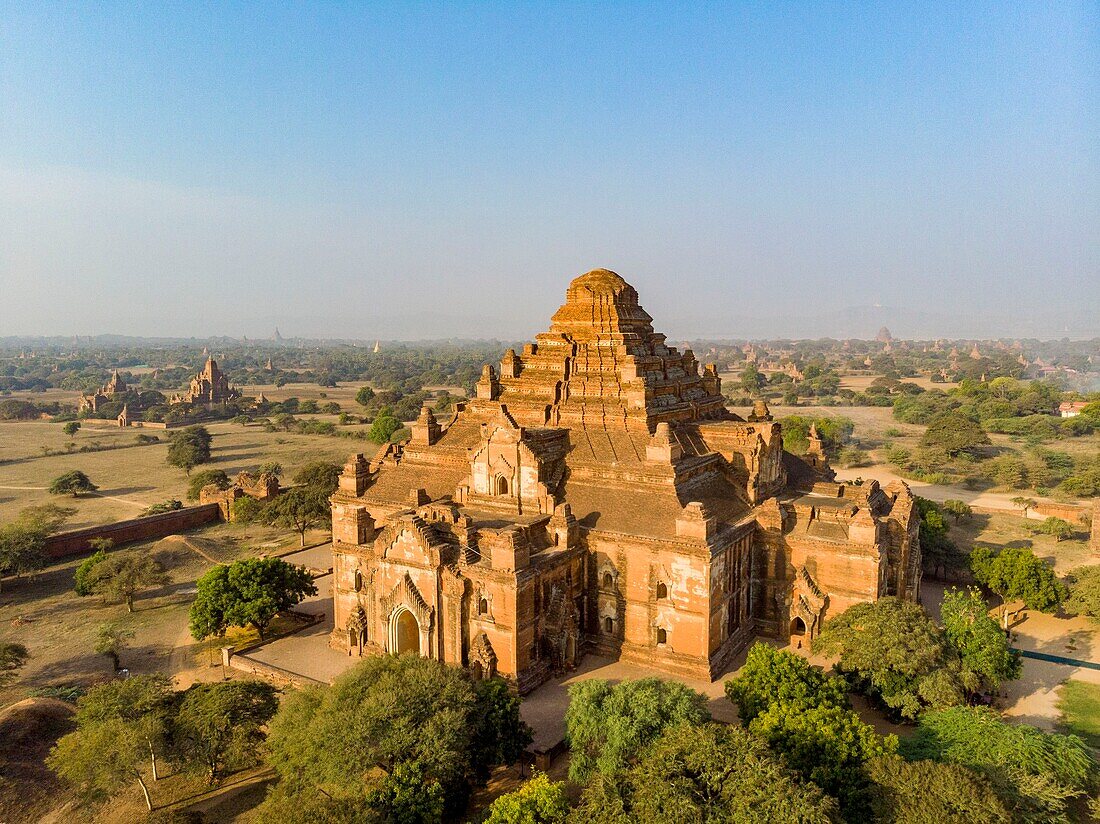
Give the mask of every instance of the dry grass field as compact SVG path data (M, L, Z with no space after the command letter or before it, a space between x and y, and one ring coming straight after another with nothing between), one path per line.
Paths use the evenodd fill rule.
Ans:
M37 422L0 422L0 458L14 462L0 464L0 520L10 519L24 507L51 501L77 508L68 529L134 517L149 505L169 498L186 499L187 475L166 463L167 439L165 431L84 427L73 439L66 438L57 423ZM239 471L253 470L266 461L280 462L288 479L302 465L318 459L343 463L352 452L372 452L377 448L372 442L325 436L267 432L261 426L224 423L206 424L213 437L211 462L198 469L221 469L231 477ZM83 470L100 489L94 496L58 499L45 491L52 479L72 469ZM42 456L40 447L63 448L65 443L114 445L133 444L139 432L160 436L162 443L96 452Z

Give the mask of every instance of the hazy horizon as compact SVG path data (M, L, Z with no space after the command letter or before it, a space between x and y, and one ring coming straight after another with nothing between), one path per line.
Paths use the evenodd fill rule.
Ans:
M949 4L922 7L807 5L381 5L161 7L0 5L0 336L271 337L413 340L449 338L523 340L546 328L571 278L597 266L616 270L635 286L656 327L673 338L871 337L884 324L898 337L1094 337L1100 327L1100 6L1069 2L1055 5Z

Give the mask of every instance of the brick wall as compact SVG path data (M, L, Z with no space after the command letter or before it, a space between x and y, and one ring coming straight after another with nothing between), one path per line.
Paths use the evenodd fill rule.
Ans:
M48 537L46 545L46 555L51 558L61 558L90 551L90 541L99 538L113 539L115 546L133 542L163 537L219 520L220 515L217 503L182 508L184 509L72 531L59 533Z
M1076 526L1089 522L1089 512L1086 508L1076 505L1041 502L1037 504L1028 511L1029 518L1044 519L1048 517L1056 517L1067 521Z

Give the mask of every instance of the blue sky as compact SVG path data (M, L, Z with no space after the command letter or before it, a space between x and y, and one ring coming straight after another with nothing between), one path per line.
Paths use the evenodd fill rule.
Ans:
M1011 322L1030 313L1093 319L1075 334L1100 332L1100 4L1064 2L1045 4L534 4L0 4L0 334L268 334L277 323L285 334L369 337L527 336L545 326L571 277L597 265L617 270L635 285L658 326L675 335L767 333L752 322L765 317L778 334L797 334L802 320L874 303L922 314L932 335L941 314Z

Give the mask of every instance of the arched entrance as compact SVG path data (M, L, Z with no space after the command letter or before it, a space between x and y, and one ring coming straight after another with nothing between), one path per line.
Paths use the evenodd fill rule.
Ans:
M407 608L401 608L395 614L391 622L391 651L397 654L410 653L421 654L420 639L420 627L415 617Z
M790 635L793 637L800 637L806 635L807 629L805 622L802 617L797 616L791 621L790 628Z

